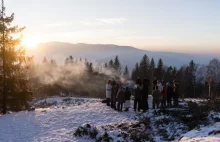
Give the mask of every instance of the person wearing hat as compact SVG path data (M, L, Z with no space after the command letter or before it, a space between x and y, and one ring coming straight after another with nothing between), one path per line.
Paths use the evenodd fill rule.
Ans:
M130 107L130 102L131 92L130 92L128 87L126 87L125 94L125 101L124 105L125 111L128 111Z
M153 103L152 101L153 107L154 110L156 106L158 110L159 109L159 105L161 100L161 94L159 90L158 89L158 85L157 87L156 85L155 90L154 89L152 93L153 99Z
M134 109L135 113L137 108L139 113L140 112L141 106L141 100L142 94L141 87L138 85L136 85L136 87L134 91Z
M117 94L118 105L117 106L119 112L122 112L123 104L125 101L125 89L121 86Z
M173 94L173 90L169 82L166 84L167 88L167 106L170 107L172 106L172 102L171 102Z
M115 108L115 95L116 97L114 90L114 88L116 85L117 84L114 78L113 76L111 84L112 86L111 99L111 108Z

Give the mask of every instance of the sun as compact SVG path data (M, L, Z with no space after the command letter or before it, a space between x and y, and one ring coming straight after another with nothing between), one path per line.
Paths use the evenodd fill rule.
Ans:
M25 46L25 48L36 48L36 47L39 43L39 39L37 37L33 36L24 36L22 40L21 45Z

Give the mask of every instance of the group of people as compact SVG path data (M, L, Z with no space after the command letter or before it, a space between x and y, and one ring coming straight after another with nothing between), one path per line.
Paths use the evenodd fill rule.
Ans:
M113 80L109 80L107 84L106 85L106 96L107 106L112 106L110 107L116 110L121 111L122 111L124 105L125 110L123 111L128 111L130 106L130 101L131 93L128 87L123 86L123 85L120 81L116 82L113 78Z
M128 111L130 107L130 101L132 94L134 97L134 108L133 106L135 113L136 111L140 112L141 111L146 112L149 108L148 102L148 98L149 90L148 90L150 83L146 76L142 81L140 78L137 78L134 88L130 88L119 81L117 83L114 79L112 80L108 80L107 84L106 85L106 98L107 106L112 106L110 107L121 112L124 105L124 111ZM153 88L151 89L153 90L152 95L153 99L152 101L153 109L158 108L163 108L170 107L174 105L177 106L178 104L178 84L175 79L172 83L158 80L157 81L155 77L152 83ZM172 102L173 99L173 104Z
M174 79L172 83L168 82L163 81L165 80L159 81L161 80L156 80L156 78L154 78L153 85L153 90L152 94L153 100L152 105L154 110L156 106L158 109L159 107L163 108L175 106L178 106L178 84L176 80ZM173 104L172 102L173 99Z

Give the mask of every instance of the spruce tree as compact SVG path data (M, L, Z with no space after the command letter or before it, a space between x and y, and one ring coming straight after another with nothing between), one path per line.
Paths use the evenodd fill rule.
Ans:
M74 61L74 60L73 56L70 56L69 59L69 63L72 65Z
M172 71L172 76L173 78L176 77L177 72L177 68L175 66Z
M44 57L42 62L43 64L47 64L48 62L46 57Z
M69 63L69 58L68 56L65 60L65 65L68 65Z
M1 46L0 57L2 61L2 82L1 86L2 90L2 114L6 114L7 97L10 91L11 94L15 94L26 89L25 87L21 89L21 85L24 86L26 85L20 83L25 83L23 77L25 76L21 76L22 68L23 63L24 65L25 58L25 54L24 49L18 47L22 39L20 35L20 34L24 29L25 28L20 28L17 26L12 26L12 22L14 21L14 13L9 16L6 16L5 12L4 1L2 0L2 5L0 14L1 18L0 22L0 28L1 36L0 34ZM14 38L18 36L20 38Z
M105 66L103 67L107 69L108 68L108 64L106 62L104 65Z
M135 67L132 71L132 80L136 80L137 78L137 76L138 78L140 74L139 69L139 65L140 64L136 63Z
M108 67L111 69L113 69L114 64L113 60L110 60L108 64Z
M55 60L51 59L51 62L50 63L52 67L57 67L57 64Z
M143 78L147 76L148 76L149 68L149 59L147 55L146 54L142 57L142 61L141 59L139 69L140 73L140 77Z
M120 63L118 56L116 56L114 61L114 65L113 66L116 72L120 73L121 68Z
M186 67L184 75L185 75L184 78L184 86L185 86L184 90L184 94L186 94L188 98L189 97L195 97L195 90L196 76L196 72L197 68L196 65L193 60L191 61L190 61L189 65Z
M93 73L93 65L94 64L90 63L88 65L88 71L90 74Z
M160 58L157 65L156 73L156 77L161 80L163 79L164 71L164 65L162 59Z
M129 71L127 66L126 64L123 75L127 80L129 77Z

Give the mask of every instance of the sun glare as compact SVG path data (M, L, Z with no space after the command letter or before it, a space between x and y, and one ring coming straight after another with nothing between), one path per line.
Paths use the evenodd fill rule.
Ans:
M25 48L35 48L39 42L38 38L33 36L25 36L27 37L23 37L23 39L21 43L24 47L25 45Z

